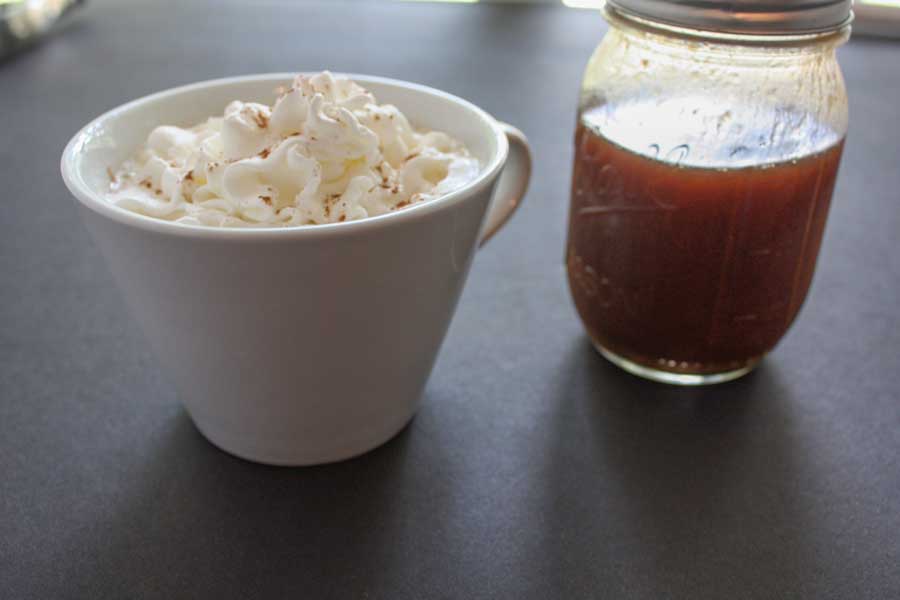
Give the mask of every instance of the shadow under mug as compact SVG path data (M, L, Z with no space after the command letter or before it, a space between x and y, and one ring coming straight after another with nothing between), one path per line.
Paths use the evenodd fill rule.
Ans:
M83 219L196 426L212 443L235 455L258 462L285 465L307 465L339 461L371 450L391 438L412 418L455 309L476 248L505 223L525 194L531 170L531 155L524 135L468 102L433 88L383 78L349 75L383 102L396 105L416 126L445 131L464 142L483 167L477 179L446 196L385 215L350 222L291 228L207 228L158 220L118 208L103 199L109 184L107 170L133 154L154 127L161 124L188 126L220 112L233 99L270 103L276 87L290 81L294 74L268 74L207 81L158 93L118 107L87 124L68 144L62 156L62 178L77 200Z

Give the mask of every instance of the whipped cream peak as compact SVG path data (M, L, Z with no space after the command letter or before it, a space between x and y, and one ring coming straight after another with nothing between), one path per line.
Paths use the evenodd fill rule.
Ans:
M124 208L150 216L184 223L223 227L311 225L359 219L383 214L447 194L476 178L481 166L462 144L444 132L415 130L396 106L378 104L372 93L347 78L335 77L328 71L309 76L299 75L288 89L282 89L272 106L236 100L226 105L222 117L214 117L187 129L165 124L152 130L143 149L114 173L107 200Z

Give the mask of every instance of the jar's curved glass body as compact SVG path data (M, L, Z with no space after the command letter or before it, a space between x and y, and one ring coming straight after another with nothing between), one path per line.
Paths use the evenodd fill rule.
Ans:
M847 98L834 49L848 37L847 28L827 34L788 37L718 36L635 21L607 11L611 27L590 60L584 78L579 108L566 261L571 292L577 309L596 347L613 362L639 375L673 383L696 384L726 380L745 374L780 340L796 316L810 286L847 128Z

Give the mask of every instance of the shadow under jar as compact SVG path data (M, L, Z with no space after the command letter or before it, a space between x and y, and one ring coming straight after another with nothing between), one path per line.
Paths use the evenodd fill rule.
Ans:
M810 3L799 0L779 2L664 2L660 0L619 0L607 2L606 16L611 28L591 57L584 76L579 107L566 260L569 285L578 312L596 348L615 364L637 375L672 384L703 384L730 380L747 373L781 339L798 313L809 289L824 229L847 128L847 98L834 50L849 37L850 2Z

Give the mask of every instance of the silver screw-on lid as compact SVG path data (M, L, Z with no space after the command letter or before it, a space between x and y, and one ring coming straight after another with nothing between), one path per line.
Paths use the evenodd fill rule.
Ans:
M786 35L823 32L840 28L852 21L851 0L607 0L608 6L623 13L671 25L727 33L774 35Z

